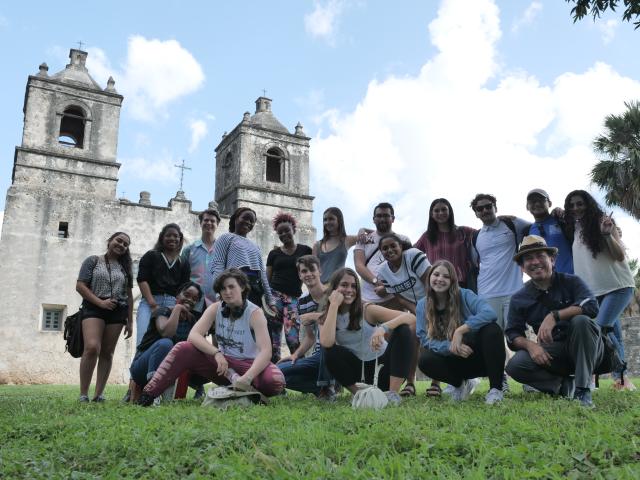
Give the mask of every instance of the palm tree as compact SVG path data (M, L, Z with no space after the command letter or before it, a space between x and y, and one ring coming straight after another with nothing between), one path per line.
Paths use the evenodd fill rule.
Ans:
M592 182L605 191L605 202L610 206L618 206L640 221L640 101L633 101L628 103L625 102L626 110L622 115L608 115L605 120L605 134L597 137L593 143L594 151L606 159L600 160L593 168L591 172Z

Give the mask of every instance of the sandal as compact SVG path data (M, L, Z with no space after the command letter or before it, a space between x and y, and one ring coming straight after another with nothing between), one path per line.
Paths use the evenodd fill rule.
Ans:
M413 383L406 383L406 384L403 389L398 394L402 397L407 397L414 396L416 395L416 391L415 386Z
M431 384L431 385L428 389L427 387L426 393L427 397L440 397L442 394L442 390L439 384Z

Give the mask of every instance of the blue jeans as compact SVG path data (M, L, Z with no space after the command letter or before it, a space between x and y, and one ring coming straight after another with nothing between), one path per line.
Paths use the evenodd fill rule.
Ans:
M599 312L596 318L596 323L601 327L610 327L614 330L609 334L609 337L616 348L622 360L624 360L625 356L620 319L620 315L628 305L633 295L633 288L625 287L611 292L602 296L598 297L599 307ZM621 372L612 372L613 378L620 378Z
M325 366L323 351L319 350L308 357L300 358L294 363L288 360L277 365L284 374L286 382L286 388L304 393L312 393L317 395L320 391L321 387L335 383Z
M167 338L162 338L153 343L150 347L134 359L130 367L130 371L131 377L140 387L144 387L153 374L169 352L173 347L173 343L171 339Z
M136 318L136 347L139 345L148 328L152 312L150 307L145 298L143 296L139 303ZM176 303L176 298L170 295L164 294L153 295L154 300L159 307L173 307Z

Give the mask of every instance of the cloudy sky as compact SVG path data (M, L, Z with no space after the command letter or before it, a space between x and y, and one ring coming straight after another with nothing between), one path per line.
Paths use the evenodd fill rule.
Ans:
M186 173L184 190L198 210L214 197L214 149L225 131L231 131L265 88L276 115L291 131L299 120L311 138L311 194L315 196L315 224L320 230L322 210L335 204L344 210L349 231L371 224L371 209L378 201L391 201L396 207L396 230L415 239L426 227L427 208L433 198L444 196L453 204L458 224L479 226L468 204L477 191L496 194L500 213L529 217L524 205L526 190L537 187L546 188L555 205L562 205L568 191L581 187L601 196L589 183L588 172L597 160L590 147L607 114L623 112L625 101L640 99L640 65L632 52L640 50L640 33L614 15L573 24L568 3L556 0L473 0L379 2L356 0L212 2L155 1L126 2L116 1L66 10L49 1L0 5L0 45L4 74L0 78L0 148L0 190L5 193L10 184L14 146L21 142L23 94L28 74L37 73L40 62L48 62L51 74L64 68L70 50L81 40L89 54L89 71L102 86L111 74L124 97L117 160L122 163L118 194L137 202L140 190L150 190L153 204L165 205L179 187L179 170L173 166L184 158L192 170ZM640 257L640 225L619 210L614 212L633 257Z

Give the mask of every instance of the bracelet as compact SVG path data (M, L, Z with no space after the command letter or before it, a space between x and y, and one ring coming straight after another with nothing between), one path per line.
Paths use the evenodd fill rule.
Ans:
M558 310L554 310L551 312L556 322L560 322L561 319L560 318L559 312Z
M390 331L390 328L385 324L384 323L380 325L380 329L381 327L387 335Z
M215 355L220 354L222 354L224 356L223 352L220 352L222 351L218 349L214 354L213 356L215 357Z

